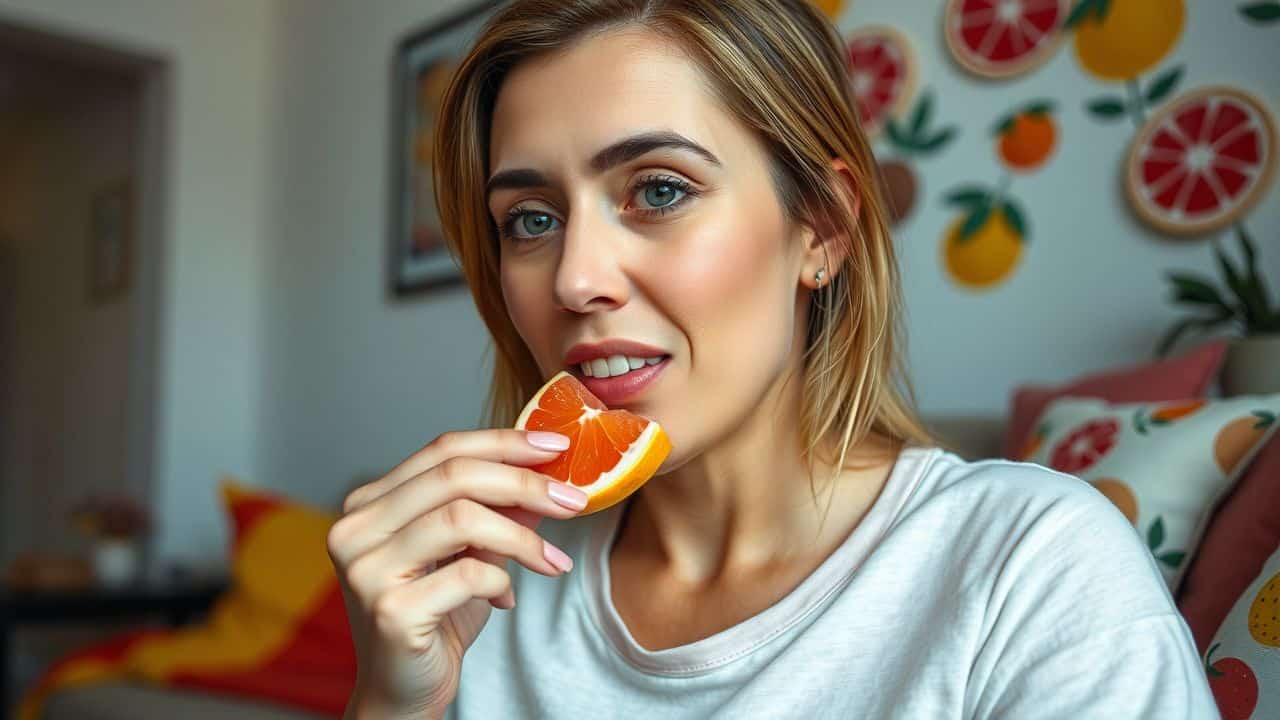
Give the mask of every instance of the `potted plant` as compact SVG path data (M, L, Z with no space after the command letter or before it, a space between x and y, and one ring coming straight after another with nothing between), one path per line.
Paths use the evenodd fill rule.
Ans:
M1251 394L1280 392L1280 306L1273 306L1267 287L1257 268L1257 255L1252 241L1243 225L1236 224L1236 233L1245 263L1238 268L1217 244L1214 251L1226 290L1222 291L1210 281L1189 273L1174 272L1167 275L1173 287L1173 302L1193 308L1193 315L1179 320L1165 334L1156 350L1159 355L1165 355L1183 335L1189 332L1204 332L1223 327L1230 327L1241 336L1229 348L1223 371L1222 386L1227 395Z
M145 509L128 497L91 497L72 509L72 521L92 542L90 563L94 577L102 586L121 587L137 582L142 570L142 541L149 527L149 517Z

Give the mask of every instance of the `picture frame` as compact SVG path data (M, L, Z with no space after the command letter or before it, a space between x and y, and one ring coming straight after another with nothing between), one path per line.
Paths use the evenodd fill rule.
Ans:
M133 182L126 178L106 184L91 195L89 214L89 298L92 304L104 304L127 296L131 285L135 233Z
M435 202L431 160L436 111L457 63L468 50L485 21L508 0L481 0L438 22L407 35L396 44L393 60L393 97L391 137L391 193L389 253L389 287L393 297L416 295L462 285L463 279L459 266L445 247Z

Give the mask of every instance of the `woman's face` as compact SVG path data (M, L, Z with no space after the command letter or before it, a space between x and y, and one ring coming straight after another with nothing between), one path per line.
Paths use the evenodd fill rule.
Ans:
M718 105L697 69L674 45L640 31L618 31L586 40L566 52L520 66L508 77L497 99L491 137L489 213L501 229L501 286L510 316L545 377L569 369L612 407L623 407L661 422L675 447L663 470L672 470L741 427L799 357L802 328L807 229L787 222L771 181L765 148ZM618 378L588 377L579 361L596 357L594 376L616 355L636 357L629 365L615 358L612 371L629 370ZM581 347L613 340L631 341L651 348Z

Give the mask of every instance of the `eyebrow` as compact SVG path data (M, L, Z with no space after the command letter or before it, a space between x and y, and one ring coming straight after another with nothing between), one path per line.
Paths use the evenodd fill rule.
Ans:
M702 146L674 131L655 131L625 138L606 147L596 153L588 164L593 173L597 174L658 149L675 149L694 153L718 168L723 165L716 156ZM548 187L552 184L547 176L539 171L531 169L513 169L499 172L490 178L486 187L486 197L499 189L521 189L533 187Z

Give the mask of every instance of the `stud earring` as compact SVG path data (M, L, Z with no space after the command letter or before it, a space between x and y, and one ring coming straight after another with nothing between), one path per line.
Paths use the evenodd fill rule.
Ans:
M814 278L815 282L818 287L822 287L825 274L825 268L821 268L816 271Z

